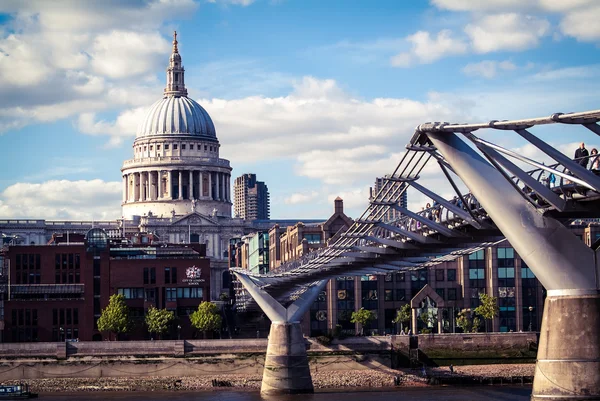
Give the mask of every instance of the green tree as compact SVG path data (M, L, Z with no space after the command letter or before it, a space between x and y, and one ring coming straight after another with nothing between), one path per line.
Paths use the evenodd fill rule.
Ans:
M470 310L466 309L462 309L458 314L456 318L456 326L457 326L462 329L464 333L467 333L471 331L473 327L473 323L470 316L471 314Z
M190 319L192 326L199 330L203 332L205 336L207 331L212 331L219 330L221 326L222 319L219 312L218 307L214 304L210 302L203 302L198 306L198 310L190 314Z
M402 333L404 332L403 323L410 321L411 317L411 312L412 312L410 304L406 304L401 307L401 308L397 310L397 312L396 317L391 321L395 324L400 323L400 330Z
M497 298L484 293L480 293L479 296L480 301L480 305L476 308L475 308L474 312L479 315L485 320L485 324L486 332L488 331L488 327L487 322L495 317L499 315L499 309L497 301Z
M361 307L361 309L352 313L351 319L351 323L359 323L361 326L361 335L365 334L364 333L364 326L370 321L375 319L375 316L373 312L365 309Z
M175 317L173 312L165 309L158 309L153 306L150 306L145 317L145 321L148 328L148 332L158 335L158 338L161 339L163 334L168 331L169 326L173 321Z
M98 327L99 331L107 331L116 334L117 340L120 333L124 333L128 331L130 327L129 309L125 302L125 296L114 294L110 297L108 306L102 310L100 318L98 320Z

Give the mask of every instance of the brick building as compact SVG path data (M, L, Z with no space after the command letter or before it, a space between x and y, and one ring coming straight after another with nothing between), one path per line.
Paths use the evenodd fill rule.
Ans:
M125 295L135 327L128 335L128 339L143 339L149 337L143 326L143 316L150 305L174 311L178 319L169 336L191 337L193 332L187 315L196 308L200 302L209 300L210 288L210 261L206 256L205 246L200 244L175 245L154 243L151 238L138 236L139 245L126 240L110 241L103 229L91 229L84 238L72 235L67 241L66 235L54 237L48 245L20 245L5 247L0 258L0 265L5 283L0 314L3 341L12 342L35 341L57 341L75 339L86 341L107 339L107 333L97 332L97 321L103 308L107 307L110 295L117 293Z

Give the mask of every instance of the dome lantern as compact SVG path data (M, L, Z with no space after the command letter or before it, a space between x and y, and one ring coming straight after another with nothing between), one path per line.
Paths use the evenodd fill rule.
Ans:
M183 67L178 49L177 32L174 30L173 41L173 50L169 62L169 66L167 69L167 85L164 90L164 96L172 96L176 97L187 96L187 89L185 88L184 73L185 71Z

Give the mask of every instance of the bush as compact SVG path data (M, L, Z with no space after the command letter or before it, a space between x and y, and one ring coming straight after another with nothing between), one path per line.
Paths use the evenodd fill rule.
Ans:
M333 339L329 336L322 335L317 337L316 338L317 342L318 342L322 345L327 346L331 344L332 340Z

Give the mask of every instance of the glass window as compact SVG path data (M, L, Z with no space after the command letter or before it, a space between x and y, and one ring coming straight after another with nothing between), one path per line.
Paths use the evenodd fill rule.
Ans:
M436 269L435 272L436 277L436 281L444 281L444 270L442 269Z
M178 149L178 144L173 144L173 149L176 150Z
M531 269L527 267L522 267L521 270L521 274L522 278L536 278L535 274L531 271Z
M153 266L150 270L150 284L156 284L156 270Z
M393 290L389 289L386 289L384 292L384 300L387 301L393 301Z
M484 273L484 269L469 269L469 278L472 279L483 279L485 278Z
M406 301L406 294L405 289L396 289L396 301Z
M457 298L457 290L454 288L449 288L448 291L448 300L456 300Z
M169 150L169 144L165 144L164 147L165 150Z
M145 267L147 268L143 268L143 283L145 284L149 284L149 268Z
M307 239L307 242L310 244L319 244L321 241L321 235L317 233L307 233L309 234L304 234L303 238Z
M456 281L456 269L448 269L447 272L447 280L450 281Z
M385 282L391 282L392 280L392 273L387 273L385 276Z
M445 289L443 288L438 288L434 290L436 291L436 293L443 299L445 299Z
M194 145L192 144L188 145L190 146L190 150L194 150Z
M182 150L185 150L186 148L186 144L182 144L181 147Z
M171 282L171 276L170 269L169 267L165 267L164 272L164 280L165 284L170 284Z
M396 273L396 282L404 282L405 280L405 273Z

